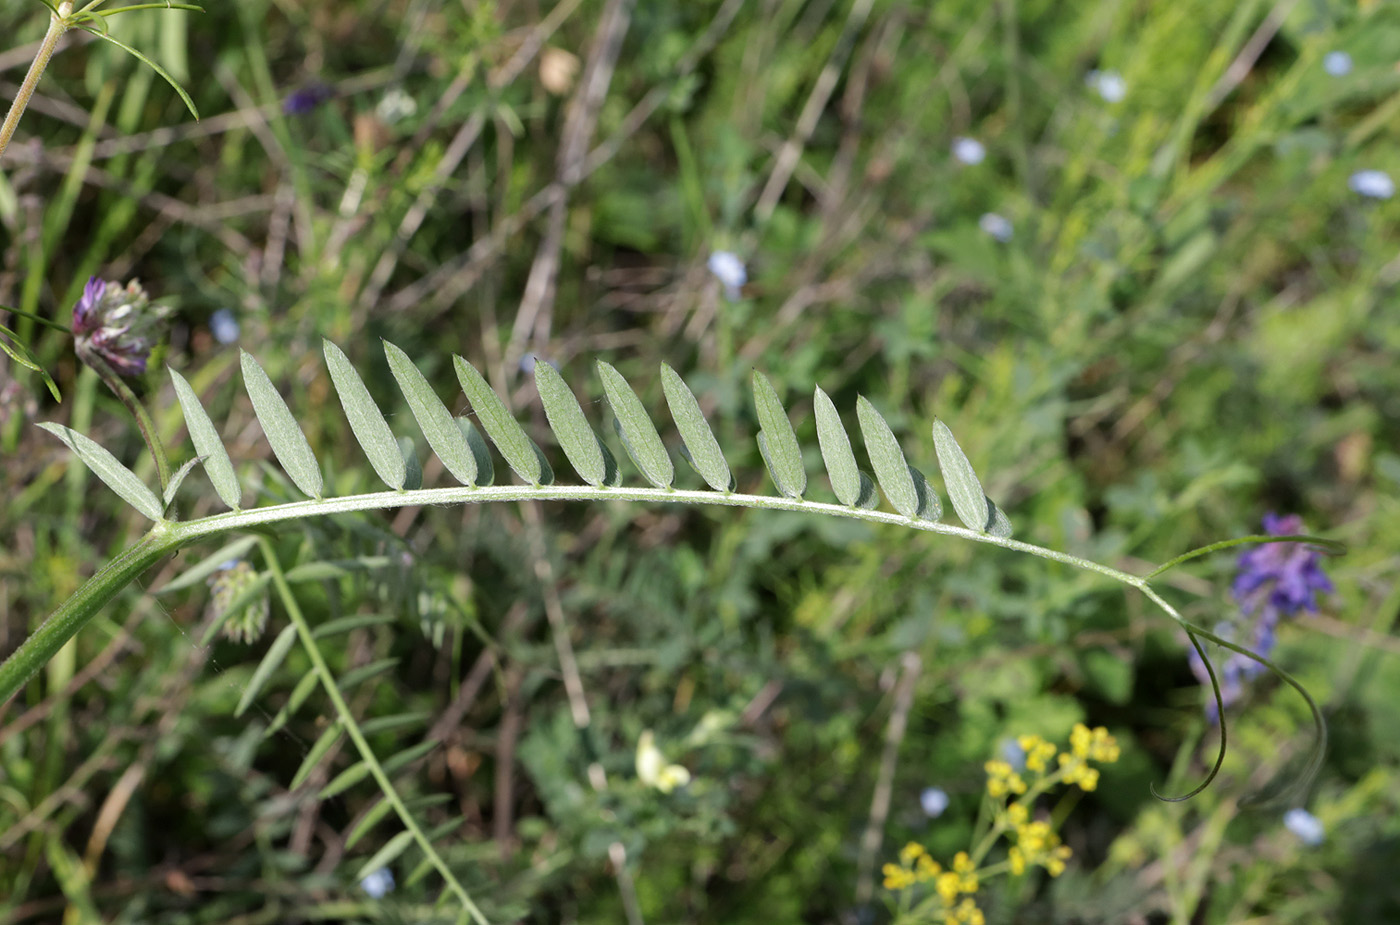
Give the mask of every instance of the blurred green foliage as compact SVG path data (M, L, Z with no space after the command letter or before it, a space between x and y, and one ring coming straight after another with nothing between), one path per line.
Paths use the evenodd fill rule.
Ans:
M1076 720L1109 727L1125 753L1062 822L1075 859L1060 880L1029 878L986 903L990 922L1377 922L1400 917L1400 643L1394 633L1400 541L1400 316L1395 309L1400 201L1363 199L1346 185L1357 169L1400 171L1400 9L1378 2L905 3L895 0L564 4L250 1L191 14L144 10L111 21L114 34L149 53L187 86L205 120L191 124L173 90L116 49L87 43L56 57L0 177L0 302L64 322L87 277L138 278L180 311L164 360L187 374L264 499L288 497L235 380L236 350L211 335L211 316L226 309L300 418L337 494L374 486L319 361L321 336L341 344L382 404L398 395L376 340L400 344L440 389L452 389L451 352L475 362L549 446L522 355L555 361L598 422L595 356L617 365L660 417L659 362L678 369L700 397L743 490L763 484L747 384L755 367L773 380L819 473L809 394L820 384L851 422L857 394L886 414L913 465L933 472L932 418L946 419L1022 538L1134 571L1257 525L1265 511L1290 511L1352 551L1326 565L1337 589L1318 616L1283 626L1277 657L1324 705L1334 743L1308 803L1328 834L1312 849L1281 826L1283 807L1249 802L1309 744L1304 703L1265 676L1231 715L1233 743L1221 780L1188 804L1157 803L1147 789L1188 790L1215 754L1183 639L1138 600L1090 575L1001 551L800 515L599 505L410 511L287 529L275 539L282 565L341 564L294 587L313 626L353 614L384 617L324 641L337 676L390 657L395 666L346 694L381 758L432 738L440 744L394 778L491 921L869 922L886 915L869 873L913 838L944 860L968 845L989 759L1021 732L1062 739ZM317 791L354 760L341 744L297 791L287 786L334 716L319 696L288 705L310 664L295 648L247 713L234 710L283 618L255 645L199 644L209 590L151 594L212 550L182 556L121 597L0 718L0 916L16 922L446 921L436 880L412 849L395 861L396 891L371 902L354 874L398 829L383 822L349 848L346 836L382 797L365 782L323 800ZM58 407L35 377L0 368L5 500L0 509L0 651L7 652L88 573L142 529L30 424L37 417L92 434L151 480L136 431L74 361L65 336L14 320L63 388ZM1188 618L1210 626L1230 608L1231 556L1217 555L1170 574L1167 593ZM666 795L637 781L634 750L645 729L693 781ZM899 681L916 670L886 814L875 796ZM546 612L558 602L591 720L578 728ZM3 10L13 75L45 25L41 6ZM717 249L738 252L749 268L742 300L727 302L704 264ZM183 425L167 380L153 371L143 394L176 446ZM1121 73L1127 96L1109 103L1084 81L1091 68ZM285 97L315 84L333 92L307 113L283 115ZM186 517L216 509L198 476L180 492ZM987 160L965 166L948 153L959 135L983 142ZM621 35L611 78L589 69L610 30ZM919 809L927 785L952 796L936 821ZM988 211L1012 221L1005 244L978 230ZM544 302L528 280L553 258L558 266ZM1329 76L1322 55L1347 50L1353 71ZM427 485L443 476L420 441Z

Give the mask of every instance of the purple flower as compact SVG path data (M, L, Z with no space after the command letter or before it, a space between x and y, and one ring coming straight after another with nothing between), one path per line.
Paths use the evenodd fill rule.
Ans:
M320 82L313 82L287 95L282 104L283 113L287 115L304 115L309 113L322 103L330 99L333 95L332 88Z
M121 376L135 376L145 372L150 352L159 336L170 309L150 304L148 295L137 281L131 281L125 287L93 277L86 285L83 294L73 311L73 331L76 351L84 362L94 366L93 360L100 361Z
M1291 618L1302 612L1317 612L1317 594L1332 592L1333 586L1321 569L1319 552L1305 544L1291 542L1266 544L1248 549L1239 558L1232 593L1239 608L1239 617L1233 622L1222 622L1213 629L1218 637L1233 641L1244 635L1254 653L1267 657L1275 648L1277 625L1281 619ZM1260 674L1265 668L1260 663L1239 653L1231 652L1216 668L1224 705L1229 706L1243 694L1244 682ZM1263 518L1264 533L1275 535L1295 535L1307 532L1299 515L1277 515L1270 513ZM1209 685L1209 677L1204 664L1193 647L1189 655L1192 670L1203 685ZM1218 720L1216 701L1212 698L1206 703L1206 713L1213 721Z

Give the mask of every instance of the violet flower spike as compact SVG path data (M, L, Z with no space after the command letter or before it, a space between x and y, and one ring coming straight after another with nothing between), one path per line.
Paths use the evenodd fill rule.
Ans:
M73 331L76 351L84 362L101 371L99 363L106 365L119 375L128 377L144 374L150 353L162 332L170 309L151 305L147 294L138 282L134 280L123 286L93 277L88 282L73 312Z

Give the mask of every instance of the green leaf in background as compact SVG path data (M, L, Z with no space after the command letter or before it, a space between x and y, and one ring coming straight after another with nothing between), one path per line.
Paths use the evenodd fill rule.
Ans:
M482 427L510 466L522 480L532 485L548 484L550 480L545 478L546 469L536 448L521 426L509 412L504 403L489 386L476 368L459 356L453 355L453 361L460 383Z
M670 488L674 479L674 466L656 428L636 394L617 370L605 361L598 360L597 366L609 405L613 412L616 429L625 449L645 478L659 488Z
M193 389L180 373L168 368L177 398L181 406L186 425L197 454L204 458L204 469L217 493L224 504L234 510L239 510L241 491L230 458L216 429Z
M684 443L691 464L713 490L724 492L732 491L735 483L722 451L693 393L678 374L668 364L662 363L661 370L663 389L668 406Z
M20 341L17 333L4 325L0 325L0 349L16 363L23 367L39 373L55 401L61 402L62 398L57 385L27 346ZM8 307L3 307L8 311Z
M320 499L323 491L322 475L308 441L284 400L258 362L248 352L240 350L240 360L245 386L255 413L277 459L297 488L310 497Z
M857 399L857 415L862 434L878 483L892 506L902 515L912 518L920 516L920 498L913 475L895 436L885 420L868 400L861 396Z
M779 397L768 379L759 370L754 370L752 380L755 407L761 430L759 444L770 472L781 493L791 498L800 498L806 489L806 474L796 436Z
M596 434L590 426L576 397L562 377L549 363L536 359L533 372L538 392L552 430L574 469L585 482L596 487L604 484L607 474L607 467L602 447Z
M240 716L249 708L289 653L297 638L297 631L295 625L288 625L278 634L255 670L244 688L234 712L235 717Z
M180 486L194 467L204 461L204 457L194 457L183 464L172 476L163 493L163 511L168 511Z
M298 769L294 775L288 789L294 791L300 788L311 774L344 734L344 728L340 722L333 722L320 736L307 753Z
M323 338L323 350L331 378L353 432L380 479L391 489L402 490L406 480L406 466L398 444L383 415L358 373L338 346Z
M151 520L158 521L163 519L163 506L158 498L143 482L108 451L95 442L63 425L41 421L38 426L53 434L68 446L72 451L92 472L121 498Z
M414 841L413 832L405 830L397 834L364 863L354 877L357 883L373 872L385 867L397 859Z
M158 74L175 90L196 120L199 121L199 113L188 93L182 87L167 71L145 55L134 48L125 44L103 31L84 26L81 28L100 39L108 42L125 51L153 69ZM108 12L108 15L122 11L114 10Z
M938 460L954 510L965 526L972 530L987 531L991 525L991 508L974 469L948 427L941 420L935 419L931 428Z
M850 507L857 506L861 499L862 480L850 442L849 437L829 396L818 385L814 393L814 410L819 443L833 491L841 504Z
M468 486L476 485L478 476L477 462L464 433L421 372L402 350L388 341L383 341L384 350L393 375L430 447L457 481Z

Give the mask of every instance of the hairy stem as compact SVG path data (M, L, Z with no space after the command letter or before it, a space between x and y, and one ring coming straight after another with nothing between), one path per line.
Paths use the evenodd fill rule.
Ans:
M66 0L58 4L58 14L51 13L48 29L37 53L13 101L4 121L0 126L0 157L4 153L29 102L62 36L69 28L69 17L73 7L71 0Z

